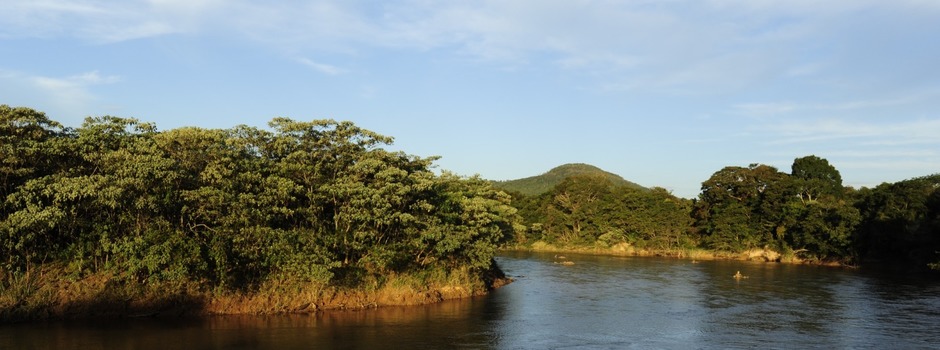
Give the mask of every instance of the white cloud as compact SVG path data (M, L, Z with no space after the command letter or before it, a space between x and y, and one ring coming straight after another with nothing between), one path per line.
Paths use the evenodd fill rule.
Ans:
M117 27L112 24L97 25L89 26L86 35L92 37L97 41L107 43L119 42L137 39L160 36L180 32L179 28L170 23L158 21L147 21L139 23Z
M924 169L922 175L929 175L931 170L940 172L940 168L937 167L936 158L930 159L918 159L902 158L900 159L888 157L869 157L874 159L863 161L839 161L840 168L848 169L883 170L895 171L902 170L911 170Z
M732 105L731 109L734 114L738 115L758 117L769 116L788 116L801 117L815 116L821 112L838 112L842 113L849 112L871 110L888 107L894 108L907 106L927 101L933 101L940 97L940 89L928 88L912 92L905 95L891 96L880 96L876 98L829 102L819 102L815 100L805 100L801 102L769 102L743 103Z
M80 74L71 76L66 78L66 80L71 81L77 84L87 85L108 84L116 83L122 80L117 76L101 76L98 71L91 71L84 73Z
M785 76L791 78L796 78L801 77L812 76L818 74L823 71L826 67L825 63L819 62L809 62L807 63L799 63L795 66L789 68L785 70Z
M0 13L0 35L10 37L75 37L97 43L111 43L176 33L196 32L203 24L215 23L217 10L222 10L226 4L222 1L210 0L145 0L116 1L94 0L75 1L57 0L17 1Z
M173 13L180 13L197 14L212 10L224 5L227 2L223 0L148 0L147 3L153 8L159 11Z
M825 154L828 156L844 158L869 158L873 157L908 158L933 158L940 157L940 153L936 151L917 149L902 149L878 150L842 150L826 152Z
M10 5L12 11L30 13L39 12L43 12L60 15L64 14L87 15L95 15L107 12L99 6L87 1L46 0L36 0L27 2L20 1L16 1Z
M79 37L93 42L108 43L172 34L236 36L280 50L287 57L307 56L323 51L357 55L374 48L410 50L444 50L485 62L510 65L547 64L598 76L597 86L685 93L692 91L719 93L761 86L781 77L801 80L836 74L829 69L854 62L856 52L837 48L862 40L841 40L866 24L861 22L885 13L883 22L900 21L914 11L932 13L938 7L925 0L904 0L889 2L870 0L820 2L807 0L781 1L744 0L676 1L528 0L511 1L495 0L458 1L404 0L377 3L321 0L274 2L243 0L132 0L124 2L97 0L40 0L13 4L0 15L0 36ZM872 76L891 76L890 69L857 72L859 80ZM310 65L327 74L337 74L335 67Z
M335 66L323 63L317 62L307 58L297 58L296 60L300 63L306 66L310 67L319 72L324 74L331 75L337 75L342 74L346 72L346 70Z
M756 116L775 115L788 113L803 107L794 103L780 102L773 102L771 103L751 103L739 104L732 106L732 107L736 114L751 116Z
M826 158L841 171L848 186L872 186L884 181L891 182L940 172L940 123L940 118L911 120L887 118L879 120L865 121L852 118L802 119L793 118L783 122L768 122L750 127L760 136L759 145L764 150L763 154L783 159L811 154ZM781 161L776 164L786 165L789 161Z
M940 144L940 119L926 119L907 121L903 120L897 121L888 120L880 123L864 122L856 120L834 119L824 119L820 120L799 120L776 124L764 125L760 127L763 131L778 135L777 139L771 142L778 144L787 144L828 141L838 139L856 139L853 144L860 145L919 144Z
M97 96L93 93L93 87L98 85L118 83L122 78L115 76L102 75L96 71L92 71L65 77L34 76L12 71L0 71L0 82L3 87L0 92L10 100L3 102L18 105L33 105L48 106L46 112L56 116L64 116L75 121L90 110L90 106L98 100Z
M43 93L60 106L80 109L95 100L95 96L90 89L93 85L116 83L121 79L115 76L102 76L96 71L89 72L63 78L48 77L40 76L28 77L27 80L31 82Z

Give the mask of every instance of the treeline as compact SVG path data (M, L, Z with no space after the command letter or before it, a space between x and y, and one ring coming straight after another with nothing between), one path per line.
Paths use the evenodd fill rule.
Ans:
M566 179L575 176L590 176L597 177L608 180L613 186L625 186L637 189L646 190L644 187L626 180L616 174L610 173L591 165L580 163L572 163L558 166L541 175L514 180L493 182L496 187L517 195L531 196L541 194L549 191Z
M303 122L277 117L265 129L243 126L226 129L180 128L161 132L152 124L121 117L88 118L79 128L64 127L35 109L0 106L0 292L37 268L52 266L74 277L105 273L124 283L143 285L171 281L189 281L210 290L249 291L271 281L355 287L399 274L429 275L461 270L480 276L494 265L492 258L499 245L541 242L570 247L631 247L663 253L694 249L736 253L764 249L800 259L855 264L886 262L940 268L940 174L862 189L844 187L839 172L824 159L812 156L795 159L789 174L761 164L724 167L702 183L702 192L696 200L677 198L663 188L643 189L614 183L609 176L585 174L568 177L546 193L532 196L498 191L488 181L432 172L434 158L423 158L382 149L393 140L346 122L326 120Z
M598 175L585 174L568 177L548 192L536 196L526 197L515 192L515 204L528 225L523 242L541 241L568 246L599 245L604 248L624 243L657 249L666 249L694 245L688 232L691 223L689 214L691 202L674 196L662 188L654 188L649 190L615 184L608 178Z
M940 174L869 188L856 189L843 186L840 172L826 160L813 155L795 159L788 174L768 165L754 164L746 167L730 166L717 171L703 183L700 195L692 200L677 198L661 187L646 191L614 185L607 179L597 176L575 176L569 178L548 192L535 196L526 196L516 193L516 205L527 226L524 242L544 242L565 247L611 247L620 244L657 252L676 252L693 249L704 249L717 252L740 253L755 250L771 251L779 256L803 260L851 264L874 263L897 263L940 270Z
M190 127L159 131L153 124L127 118L105 117L87 118L79 128L66 128L35 110L2 105L0 113L0 286L41 266L56 265L73 276L106 272L125 282L194 281L212 290L249 290L269 280L356 286L371 277L436 270L469 270L479 274L492 267L494 254L501 241L513 237L517 217L507 194L494 190L486 180L431 172L433 159L383 150L393 140L346 122L327 120L301 122L279 117L269 123L270 129L239 126L229 129L207 129Z

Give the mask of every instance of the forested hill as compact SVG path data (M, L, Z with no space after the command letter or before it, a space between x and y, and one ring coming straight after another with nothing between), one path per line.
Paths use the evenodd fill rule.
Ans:
M565 179L577 175L595 175L606 179L617 186L623 186L646 190L646 188L635 183L626 180L620 176L603 170L592 165L580 163L574 163L572 164L565 164L552 169L546 173L536 176L513 180L495 182L495 187L508 191L518 192L528 196L538 195L549 191Z

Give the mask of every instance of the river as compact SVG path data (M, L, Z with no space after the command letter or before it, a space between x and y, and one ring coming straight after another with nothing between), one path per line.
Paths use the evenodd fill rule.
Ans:
M0 349L431 349L610 349L839 348L940 348L940 281L923 276L826 267L732 261L698 261L656 258L567 255L574 265L563 265L553 254L505 253L498 258L499 265L517 281L486 296L425 306L330 312L307 315L257 316L226 316L191 319L160 318L100 321L29 323L0 326ZM738 270L748 278L732 278Z

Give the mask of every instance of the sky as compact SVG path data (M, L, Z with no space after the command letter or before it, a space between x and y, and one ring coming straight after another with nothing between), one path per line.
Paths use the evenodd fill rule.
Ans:
M660 186L688 199L698 195L702 182L724 167L764 163L789 173L793 159L813 154L826 159L841 172L845 186L864 187L940 173L940 0L623 0L309 1L195 0L0 0L0 104L35 108L67 126L78 127L86 116L114 115L155 123L161 131L186 126L229 128L241 124L263 127L273 118L350 120L359 126L396 139L390 149L424 157L439 156L438 169L497 181L538 175L564 163L589 163L647 187Z

